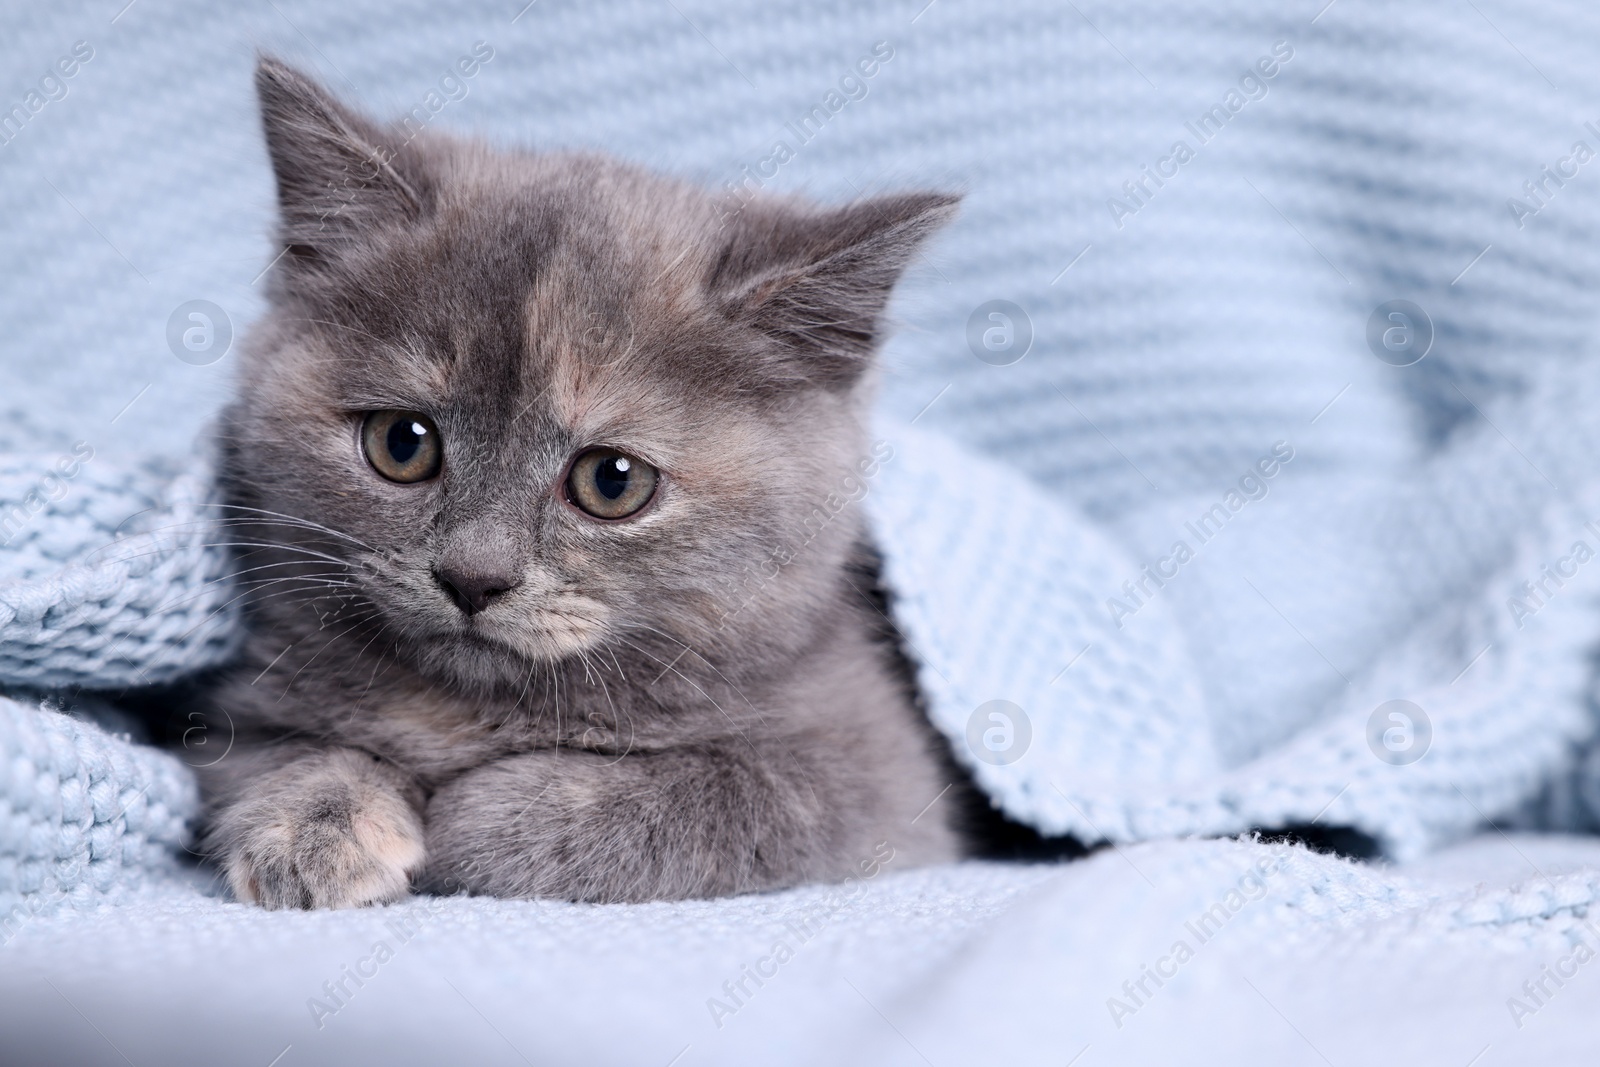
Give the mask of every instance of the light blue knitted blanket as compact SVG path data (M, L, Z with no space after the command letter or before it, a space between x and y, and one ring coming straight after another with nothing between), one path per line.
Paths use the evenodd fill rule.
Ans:
M539 145L596 145L721 186L746 180L834 199L914 183L967 188L965 215L907 281L887 357L879 431L897 450L866 496L934 720L998 805L1045 831L1119 842L1299 824L1359 827L1397 857L1415 856L1495 819L1589 828L1591 700L1600 495L1591 468L1600 435L1593 342L1598 179L1576 142L1600 149L1585 102L1600 13L1560 2L1513 22L1486 6L1171 4L898 7L615 4L494 7L272 5L250 14L195 3L152 9L38 8L0 46L3 104L22 107L0 146L1 273L0 690L0 904L128 886L170 861L194 796L179 762L39 707L42 695L170 680L223 661L235 635L221 560L206 531L205 427L230 373L226 339L258 313L272 197L248 90L251 43L286 53L379 113L426 107L431 123ZM478 76L426 104L446 65L480 39L495 51ZM214 303L228 327L195 349L172 329L195 299ZM793 122L817 105L828 119L803 140ZM1401 323L1383 309L1398 299L1423 309ZM891 53L868 78L856 62ZM776 141L794 157L772 170Z

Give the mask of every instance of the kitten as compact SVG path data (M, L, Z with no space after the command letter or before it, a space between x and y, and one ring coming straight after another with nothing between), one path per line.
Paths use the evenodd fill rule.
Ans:
M204 772L208 845L237 897L271 907L335 907L398 899L410 888L605 902L731 895L876 870L885 841L897 866L954 859L959 843L945 804L925 811L949 784L948 759L897 671L893 633L871 594L872 553L856 506L834 507L877 461L862 430L870 368L890 290L922 242L953 215L957 198L932 192L889 196L829 210L786 199L756 199L729 216L710 193L599 156L509 153L427 131L408 140L351 112L303 74L266 57L256 75L287 251L271 271L270 310L245 344L237 394L225 416L223 479L250 629L242 659L209 698L237 732L232 753Z

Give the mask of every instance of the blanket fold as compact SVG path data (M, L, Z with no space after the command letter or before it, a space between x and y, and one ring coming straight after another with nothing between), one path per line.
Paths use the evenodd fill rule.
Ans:
M0 940L9 941L23 922L65 904L88 906L152 887L177 869L199 800L192 772L177 758L51 708L0 698Z
M514 22L485 6L480 27L425 6L370 21L304 16L307 38L361 59L358 94L385 114L431 90L438 66L482 35L500 57L433 121L538 146L600 147L730 189L875 41L894 57L760 186L844 202L868 185L970 187L960 219L907 278L886 349L880 431L898 450L865 498L934 723L999 807L1044 831L1119 843L1300 824L1361 828L1394 857L1415 857L1495 820L1592 827L1600 794L1590 651L1597 642L1599 377L1593 344L1600 192L1588 167L1534 204L1523 183L1596 137L1554 87L1582 66L1598 18L1592 4L1559 3L1503 36L1483 12L1439 3L1290 13L1236 2L1203 7L1146 0L1098 13L1024 3L998 35L993 13L969 4L902 13L834 2L822 16L773 18L760 4L725 4L699 35L662 4L535 8ZM227 351L199 365L162 342L174 310L203 297L224 311L242 344L260 299L272 200L243 53L202 44L244 26L181 1L166 12L118 19L70 91L6 144L0 193L16 250L5 291L8 371L0 433L0 691L10 694L0 792L11 797L6 892L76 892L99 879L90 862L38 873L64 817L38 799L39 783L82 777L38 744L67 730L38 699L174 681L226 661L239 635L203 426L227 384ZM191 802L182 767L121 739L70 735L109 761L97 787L121 797L159 778L166 830L146 832L94 809L92 854L175 852ZM1368 341L1372 315L1399 299L1431 316L1419 361L1388 359ZM967 320L995 300L1013 306L1031 343L1013 359L975 358ZM29 22L1 47L54 56L80 33L65 10ZM205 63L170 63L151 41L167 41ZM1512 36L1550 77L1537 76L1506 45ZM269 45L291 55L304 41L287 31ZM149 152L193 137L204 150Z

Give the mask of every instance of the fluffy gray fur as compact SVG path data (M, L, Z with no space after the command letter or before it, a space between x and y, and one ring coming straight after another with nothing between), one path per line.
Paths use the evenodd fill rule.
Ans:
M874 461L862 425L870 369L890 291L921 243L954 213L956 197L927 193L887 196L829 210L788 199L759 199L728 216L706 191L596 155L504 152L429 132L410 140L357 116L297 70L264 58L256 75L287 252L271 273L271 310L250 334L224 432L228 530L249 602L247 651L209 697L212 716L237 731L233 752L203 774L209 815L206 841L237 897L271 907L339 907L396 899L414 888L601 902L739 894L875 869L887 841L898 865L952 859L958 847L945 804L919 816L950 782L943 758L897 669L882 612L862 586L865 533L850 491ZM600 444L644 457L662 472L655 501L628 521L595 522L565 501L561 482L572 456ZM358 432L365 412L419 410L436 422L445 454L439 476L407 485L384 480L364 458ZM497 576L503 591L469 615L438 575Z

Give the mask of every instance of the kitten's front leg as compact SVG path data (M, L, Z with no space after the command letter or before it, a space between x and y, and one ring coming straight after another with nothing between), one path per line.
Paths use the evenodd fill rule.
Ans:
M569 749L520 754L478 767L435 791L426 810L429 865L421 881L425 888L441 892L464 891L507 897L546 897L603 902L693 898L753 891L848 874L850 858L871 846L822 806L821 796L849 805L852 799L797 765L784 774L784 754L739 753L729 746L616 757Z
M419 787L396 769L365 752L346 748L295 747L236 752L236 760L227 769L226 798L213 816L206 841L208 851L219 859L236 898L272 908L350 907L399 899L407 894L411 875L421 868L425 856Z

